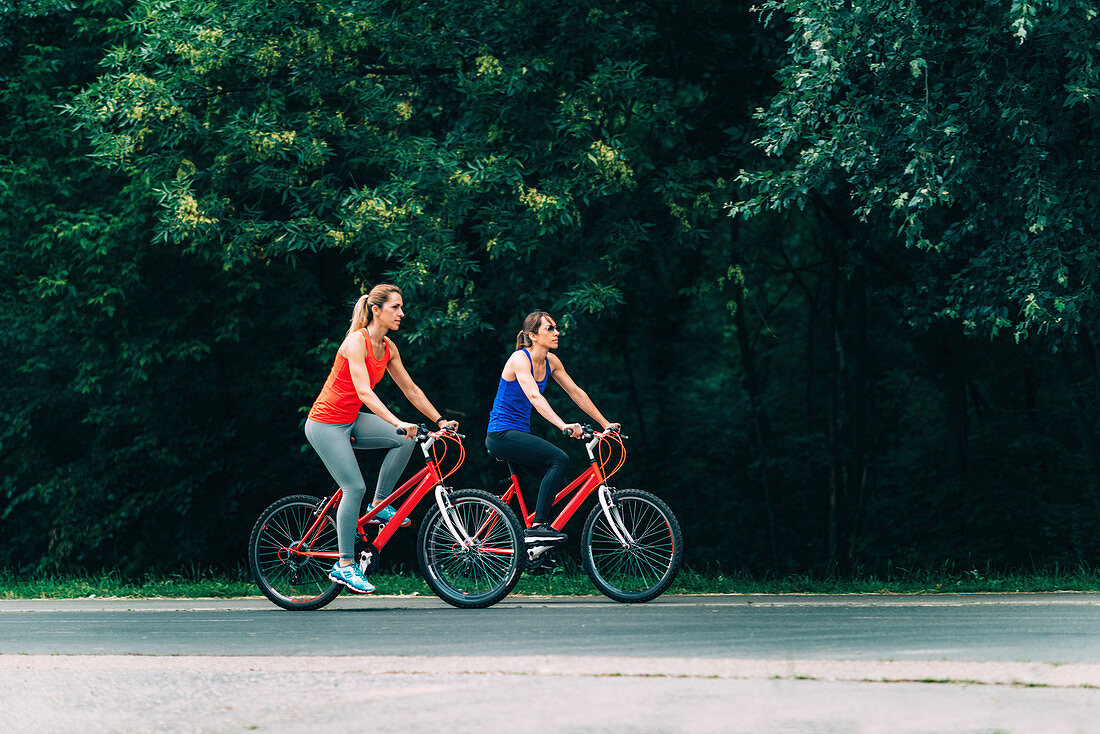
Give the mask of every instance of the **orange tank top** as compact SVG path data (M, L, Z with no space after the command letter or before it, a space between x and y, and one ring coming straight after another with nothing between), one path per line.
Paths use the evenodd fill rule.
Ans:
M308 415L308 419L324 424L343 425L355 421L360 409L363 405L351 379L349 360L338 351L333 365L320 393L315 400ZM384 374L391 356L388 339L385 343L384 353L381 359L376 359L365 328L360 330L363 334L366 341L366 364L372 390Z

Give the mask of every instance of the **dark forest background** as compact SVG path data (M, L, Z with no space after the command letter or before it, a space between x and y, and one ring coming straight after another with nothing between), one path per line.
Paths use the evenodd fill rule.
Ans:
M974 567L1010 570L1095 564L1100 544L1100 478L1097 277L1100 28L1090 2L789 1L785 2L501 1L43 0L0 4L0 526L0 565L21 572L114 568L125 574L241 565L250 524L269 501L294 492L325 493L330 481L301 434L305 413L325 377L357 296L378 281L401 285L409 316L396 337L413 377L470 438L458 485L495 488L498 475L480 447L496 381L524 314L540 306L566 326L559 355L604 413L629 433L629 462L616 483L656 491L678 512L694 568L768 574ZM390 384L379 391L403 419L417 418ZM547 396L567 421L582 417L553 386Z

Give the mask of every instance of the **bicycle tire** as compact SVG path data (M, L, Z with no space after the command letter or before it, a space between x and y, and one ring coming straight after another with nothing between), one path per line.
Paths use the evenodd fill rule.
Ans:
M433 502L420 525L417 543L417 555L422 574L431 590L444 601L458 608L483 608L493 605L507 596L518 582L525 560L523 534L518 520L513 512L495 496L478 489L464 489L450 493L449 498L456 516L478 543L474 549L462 549L448 528L437 505Z
M593 508L583 526L581 548L584 569L596 587L609 598L622 603L643 603L659 596L672 584L681 566L683 557L682 536L677 519L665 502L651 493L636 489L613 490L611 498L634 542L625 549L619 541L599 503Z
M342 587L327 578L332 562L326 559L290 554L288 548L302 537L316 519L316 511L322 499L304 494L285 497L269 505L261 514L252 529L248 547L249 564L254 580L264 596L282 608L295 611L306 611L318 609L328 604L340 594ZM335 518L327 517L313 548L320 551L338 552Z

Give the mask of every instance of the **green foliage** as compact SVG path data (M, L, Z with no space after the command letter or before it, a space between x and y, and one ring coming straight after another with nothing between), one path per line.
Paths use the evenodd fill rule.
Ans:
M0 100L10 113L0 120L0 491L1 566L27 572L116 567L127 579L186 565L236 569L253 519L271 499L293 492L327 493L329 479L300 434L304 413L324 378L356 295L382 279L401 284L409 314L396 338L417 384L470 435L460 485L495 487L500 470L478 449L501 367L526 312L550 308L565 328L560 356L607 416L625 423L630 454L618 485L651 488L681 516L689 563L758 574L885 573L898 568L1076 565L1096 557L1100 505L1096 351L1090 340L1094 187L1086 164L1092 151L1091 31L1076 4L932 6L768 3L771 25L753 24L747 4L578 2L345 2L61 0L0 8ZM409 533L387 548L387 568L411 558ZM391 383L378 391L402 417L417 419ZM547 394L564 416L581 417L554 387ZM753 136L751 111L771 97ZM1012 333L1050 336L1016 344Z
M424 314L413 334L441 351L491 327L483 302L501 297L501 280L511 281L504 294L531 290L513 279L516 266L543 273L549 282L537 300L547 306L596 314L623 302L624 263L646 251L659 226L684 245L704 241L706 231L692 227L692 219L715 219L713 209L689 210L716 185L707 163L668 156L691 132L690 114L704 99L636 61L660 39L657 10L606 4L476 3L459 0L423 6L389 2L293 3L254 0L234 3L139 2L130 21L141 35L131 44L115 46L106 60L109 70L68 108L88 129L100 159L152 185L159 195L158 239L232 267L328 250L343 255L360 288L386 277L402 286Z
M1097 522L1097 459L1092 392L1097 384L1094 287L1097 186L1086 161L1095 158L1095 9L1077 2L927 4L894 2L859 4L792 0L761 5L763 22L786 34L787 54L769 103L757 109L756 158L736 177L741 188L728 209L744 227L735 270L699 291L723 296L733 317L743 364L777 365L779 369L745 379L751 392L769 514L775 547L794 541L793 557L882 566L883 552L919 567L933 558L1009 559L1093 557L1089 531ZM793 501L797 511L814 506L827 532L802 535L786 532L801 526L785 505ZM804 365L781 342L794 337L804 345ZM778 386L796 384L804 389L793 399ZM779 232L764 246L754 244L768 232Z
M680 251L729 236L712 198L725 133L701 135L694 123L722 112L714 92L741 75L718 67L701 50L730 42L724 23L705 25L703 16L735 17L741 10L707 2L676 18L644 5L513 3L498 7L459 2L414 7L403 3L119 2L69 4L17 19L27 43L12 49L4 69L49 64L17 75L11 98L27 99L34 84L50 102L8 121L4 136L34 146L15 166L38 166L9 190L9 211L35 211L38 221L5 218L5 266L20 279L6 297L4 334L13 378L2 385L13 407L5 444L6 526L27 539L1 561L25 567L96 564L170 567L185 559L235 563L250 522L266 501L304 486L323 494L328 481L299 434L302 415L322 381L351 301L362 288L385 278L402 284L411 314L398 337L414 375L436 403L480 434L499 368L523 313L537 306L556 309L573 332L571 369L611 415L630 411L638 424L665 420L638 400L663 385L666 367L647 347L653 318L664 319L684 281ZM631 341L643 355L625 368L618 356L594 346ZM487 482L485 460L472 450L469 473ZM88 437L81 444L63 440L75 426ZM59 331L76 353L52 349ZM82 319L74 335L68 319L76 307ZM384 398L407 416L394 390Z
M1097 158L1100 74L1094 64L1098 34L1095 6L1075 0L952 4L899 2L853 4L804 0L772 0L761 5L764 19L790 24L789 61L779 74L780 90L756 116L762 131L756 143L767 156L782 157L739 176L747 194L731 211L745 215L804 206L815 196L833 196L857 221L869 225L868 236L898 241L925 252L932 266L918 285L923 302L912 305L926 314L956 319L978 333L1049 334L1058 339L1096 321L1096 233L1100 192L1090 162Z
M303 344L287 309L301 283L295 271L238 270L231 272L152 241L155 206L144 181L88 166L89 147L58 109L99 72L94 63L103 47L123 42L128 29L114 19L127 8L124 2L101 2L76 10L71 5L41 6L21 19L23 45L4 50L3 67L11 80L0 93L5 109L18 110L0 126L3 147L12 153L0 161L0 280L6 285L0 294L0 393L5 421L0 429L0 455L4 463L2 525L8 538L0 562L30 569L106 563L127 572L149 565L171 565L221 552L219 535L241 532L235 513L242 496L249 498L275 476L294 477L284 458L249 456L249 438L272 434L267 422L282 414L280 441L289 445L294 434L297 403L283 403L284 390L298 391L274 341L265 347L257 328L260 318L286 342L303 351L317 340L312 333ZM311 311L296 305L298 318Z

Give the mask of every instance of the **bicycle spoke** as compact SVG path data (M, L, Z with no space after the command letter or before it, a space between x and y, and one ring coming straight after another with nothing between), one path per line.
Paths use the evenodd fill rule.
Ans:
M606 513L599 511L589 526L587 540L591 573L605 586L601 588L620 600L631 600L632 596L646 596L651 589L658 588L673 571L674 564L678 563L677 550L670 525L663 511L654 503L645 499L645 493L633 492L616 497L616 520L621 523L621 529L634 541L624 548Z
M305 534L317 519L315 499L302 496L287 499L270 508L254 532L251 553L257 580L265 594L278 603L290 608L311 603L325 595L339 593L328 578L328 559L319 559L308 554L318 552L337 553L337 538L332 518L324 518L309 538L309 542L298 548L305 553L291 551L302 541Z
M440 513L430 517L430 525L425 528L427 560L434 571L433 577L443 584L447 599L453 594L463 598L496 593L515 576L518 562L516 557L519 539L510 521L506 522L492 504L480 498L467 496L454 499L449 509L451 522L455 527L471 531L470 539L472 544L466 545L459 539L453 537Z

